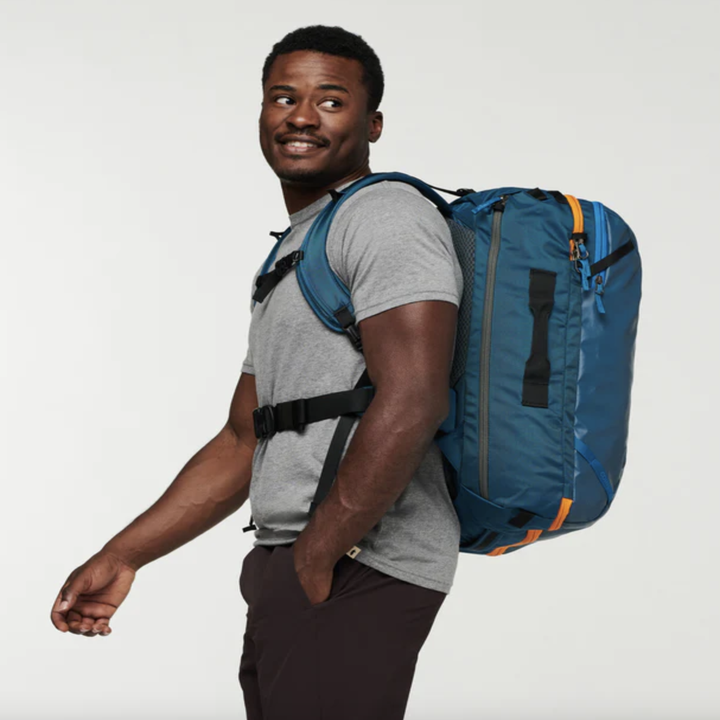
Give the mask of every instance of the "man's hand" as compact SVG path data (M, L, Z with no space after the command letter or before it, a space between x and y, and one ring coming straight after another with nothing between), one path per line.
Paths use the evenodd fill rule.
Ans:
M327 600L330 595L331 591L333 576L333 568L327 569L318 568L308 564L303 564L296 552L297 543L292 547L294 568L303 589L311 604L315 605Z
M110 553L101 551L71 573L59 592L51 612L51 621L58 630L93 637L99 634L107 635L112 631L108 622L127 595L137 572L120 558Z
M237 510L248 497L256 439L254 433L252 411L258 404L254 375L242 373L233 397L228 420L220 432L189 460L172 483L155 503L113 538L97 553L70 574L55 601L51 613L51 621L58 630L91 636L110 633L109 621L128 593L138 569L197 537Z

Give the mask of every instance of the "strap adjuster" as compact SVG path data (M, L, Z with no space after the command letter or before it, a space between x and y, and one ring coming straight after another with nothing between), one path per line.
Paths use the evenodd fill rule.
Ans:
M356 350L362 352L363 348L362 344L362 340L357 326L354 324L346 327L344 329L346 333L350 338L352 343Z
M300 398L293 401L291 405L291 416L293 421L294 429L297 431L302 431L307 423L307 398Z
M276 431L275 419L272 405L267 405L253 409L253 420L255 436L259 439L262 438L272 437Z

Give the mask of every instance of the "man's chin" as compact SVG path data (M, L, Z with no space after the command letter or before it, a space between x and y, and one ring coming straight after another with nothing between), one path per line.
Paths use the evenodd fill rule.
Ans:
M309 168L300 168L302 167L292 168L283 167L281 168L275 168L275 173L282 183L289 184L298 184L310 187L315 186L321 186L328 182L327 174L323 169Z

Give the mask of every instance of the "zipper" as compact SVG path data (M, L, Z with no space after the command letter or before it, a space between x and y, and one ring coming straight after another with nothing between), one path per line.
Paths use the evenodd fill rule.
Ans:
M501 241L501 233L502 219L508 197L504 195L492 204L493 215L491 231L491 240L488 258L482 324L480 356L479 423L479 495L485 499L489 499L488 480L488 473L489 451L488 445L489 435L489 380L492 320L497 267Z
M595 256L594 261L597 262L609 254L609 244L605 209L602 203L593 201L595 228ZM595 297L597 308L600 313L604 314L605 310L602 296L605 289L606 269L595 277Z

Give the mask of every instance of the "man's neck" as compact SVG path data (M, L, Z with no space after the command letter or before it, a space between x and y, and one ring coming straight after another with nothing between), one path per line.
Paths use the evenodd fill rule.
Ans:
M288 215L291 215L310 205L328 193L330 190L353 181L371 173L369 166L365 167L346 176L330 183L322 188L310 187L304 187L301 185L289 185L281 183L282 190Z

